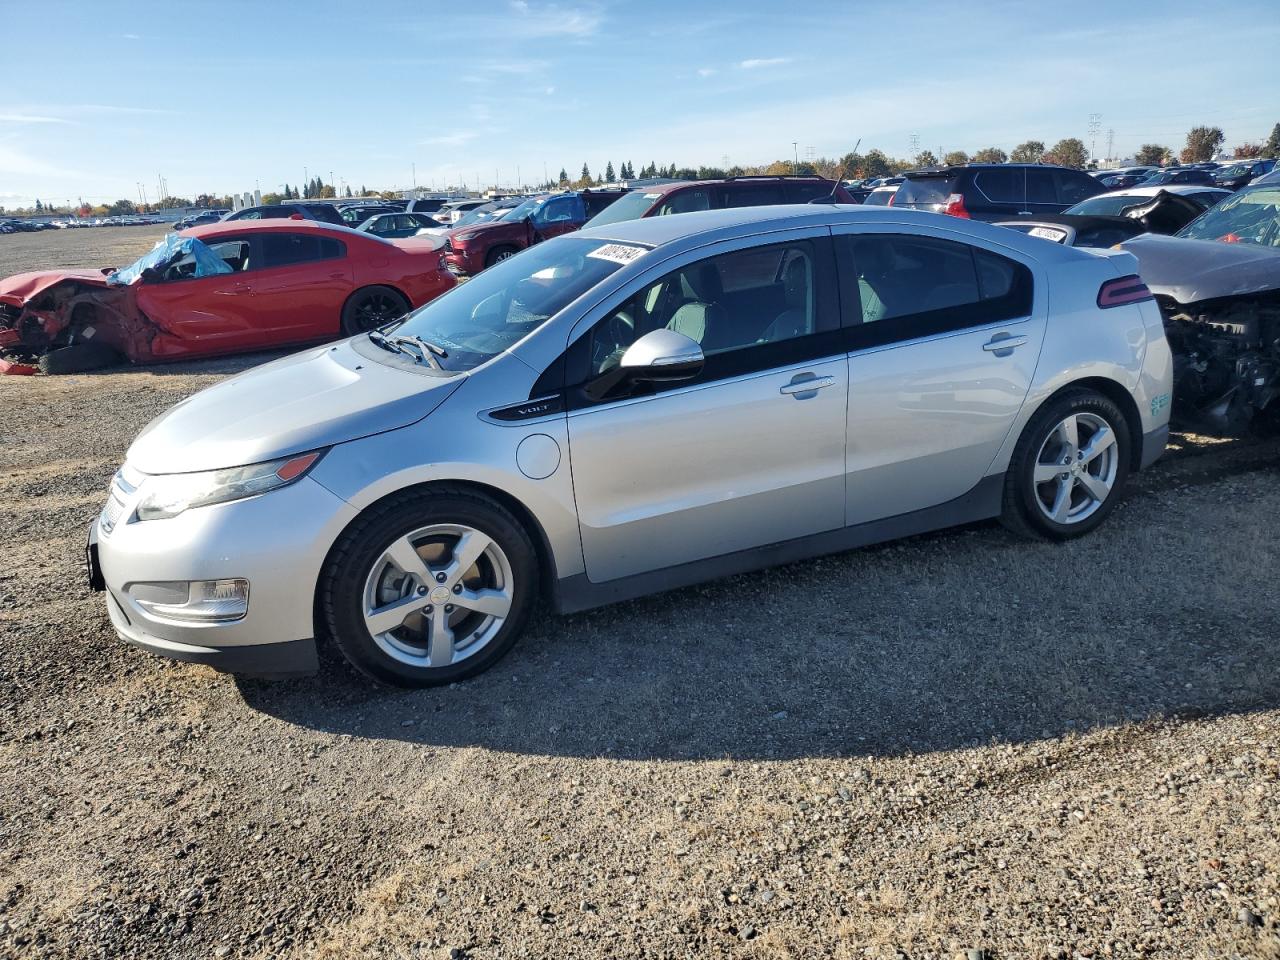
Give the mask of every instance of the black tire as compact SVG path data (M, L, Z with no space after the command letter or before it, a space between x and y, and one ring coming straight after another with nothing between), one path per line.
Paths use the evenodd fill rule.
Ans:
M1127 421L1119 407L1110 399L1092 390L1082 388L1068 390L1043 406L1031 419L1019 439L1006 474L1001 523L1013 532L1028 538L1062 541L1086 535L1104 522L1123 495L1132 459L1132 440ZM1096 421L1101 421L1112 431L1114 438L1114 474L1109 493L1100 501L1088 496L1082 484L1073 478L1067 488L1071 493L1062 499L1069 504L1079 497L1083 516L1070 522L1059 522L1048 514L1052 507L1046 502L1061 489L1058 479L1047 480L1038 485L1035 481L1036 466L1059 468L1056 456L1041 462L1041 454L1056 435L1058 425L1072 415L1080 415L1085 429L1092 429ZM1071 476L1071 465L1063 463L1058 477ZM1083 513L1086 498L1098 504L1089 513ZM1089 438L1080 436L1080 449L1087 447Z
M491 267L496 263L506 259L518 253L519 249L513 246L507 245L495 247L488 252L485 261L486 268Z
M398 290L385 286L376 285L359 289L348 299L342 310L341 326L344 336L355 336L390 322L409 312L411 304Z
M79 343L55 349L38 358L37 364L42 373L53 375L81 373L116 365L121 362L121 355L113 348L105 344L91 343Z
M522 632L537 599L539 578L536 552L528 533L513 515L497 502L465 488L440 486L393 497L371 508L345 531L329 555L318 586L319 609L329 636L353 667L375 681L405 687L428 687L464 680L489 668L510 650ZM375 639L364 619L366 584L389 545L412 532L434 524L461 524L491 537L510 565L512 591L510 610L497 632L472 655L447 666L413 666L391 656Z

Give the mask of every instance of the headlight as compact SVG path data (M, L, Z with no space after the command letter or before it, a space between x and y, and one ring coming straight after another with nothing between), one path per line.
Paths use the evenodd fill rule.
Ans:
M304 476L320 459L324 451L316 451L252 465L197 473L147 476L143 485L144 495L135 511L139 521L174 517L191 508L227 502L254 496L289 485Z

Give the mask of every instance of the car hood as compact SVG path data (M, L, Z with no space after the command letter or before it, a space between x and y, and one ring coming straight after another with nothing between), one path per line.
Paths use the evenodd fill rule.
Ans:
M509 222L505 220L450 229L445 236L451 241L461 236L474 237L508 234L524 234L526 227L526 221L522 220L513 222Z
M106 274L101 270L62 270L60 271L42 271L19 274L0 280L0 301L20 305L55 285L66 280L73 280L106 286Z
M191 472L257 463L404 427L429 415L466 377L443 378L403 370L363 358L346 341L304 351L256 368L215 385L177 404L150 424L137 436L126 457L130 466L144 473Z
M1122 248L1138 257L1140 275L1153 293L1170 297L1179 303L1188 304L1208 299L1251 294L1280 289L1280 249L1244 243L1237 244L1147 234L1122 243Z

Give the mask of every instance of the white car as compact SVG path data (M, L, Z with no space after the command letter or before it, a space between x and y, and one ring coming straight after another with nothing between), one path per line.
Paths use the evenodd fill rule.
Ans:
M891 206L894 198L899 189L899 185L891 185L874 188L863 202L864 205L875 206Z
M1188 197L1205 209L1231 195L1232 191L1199 184L1169 184L1160 186L1138 186L1109 192L1086 199L1067 209L1064 213L1075 215L1110 216L1122 215L1124 210L1138 205L1162 192Z

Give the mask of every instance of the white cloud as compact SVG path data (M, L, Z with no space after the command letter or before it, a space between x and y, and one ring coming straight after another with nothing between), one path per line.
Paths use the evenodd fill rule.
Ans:
M69 123L65 119L58 117L18 113L0 113L0 123L58 124Z
M581 38L591 36L598 32L603 17L597 10L584 8L578 9L567 8L554 4L532 10L527 0L511 0L510 7L513 12L519 15L519 19L509 20L506 26L515 34L522 37L544 37L561 36Z
M449 146L458 147L474 140L479 136L479 132L474 130L461 130L449 134L427 138L420 141L423 145Z
M122 35L124 39L131 40L139 40L141 39L140 35L132 33L126 33Z
M715 68L708 67L698 68L697 72L698 76L706 78L717 73Z
M773 58L763 58L747 59L740 62L739 67L747 70L777 66L785 64L790 62L792 58L788 57L775 57Z

